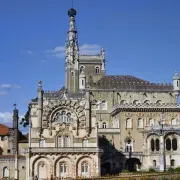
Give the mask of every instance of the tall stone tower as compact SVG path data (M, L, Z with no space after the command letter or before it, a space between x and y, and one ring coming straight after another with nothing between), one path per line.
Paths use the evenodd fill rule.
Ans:
M12 153L14 154L18 153L18 149L19 151L18 146L19 134L18 125L18 121L19 117L18 114L18 110L16 109L16 105L13 111L13 144Z
M74 93L78 91L79 87L79 53L78 42L76 26L75 22L76 10L72 8L68 11L68 15L70 18L70 27L68 33L68 37L66 47L66 66L65 64L66 70L66 80L65 78L66 84L66 88L67 88L69 92L73 92Z

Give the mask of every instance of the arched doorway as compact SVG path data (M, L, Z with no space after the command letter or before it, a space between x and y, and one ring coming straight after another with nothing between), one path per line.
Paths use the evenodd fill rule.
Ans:
M125 163L126 166L126 170L127 168L130 172L134 171L138 171L140 166L141 166L141 163L139 159L137 158L130 158L126 160L126 165Z

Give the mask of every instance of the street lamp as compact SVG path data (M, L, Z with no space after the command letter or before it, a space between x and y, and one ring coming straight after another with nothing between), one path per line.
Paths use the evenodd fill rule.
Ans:
M165 150L165 146L164 131L164 126L165 122L163 117L162 117L161 117L159 122L160 128L160 171L166 171L166 161ZM163 112L162 115L163 116Z

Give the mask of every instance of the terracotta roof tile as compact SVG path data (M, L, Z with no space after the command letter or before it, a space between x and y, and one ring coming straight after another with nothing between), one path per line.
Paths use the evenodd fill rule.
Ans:
M0 124L0 135L8 135L9 131L9 128L6 126L2 124Z

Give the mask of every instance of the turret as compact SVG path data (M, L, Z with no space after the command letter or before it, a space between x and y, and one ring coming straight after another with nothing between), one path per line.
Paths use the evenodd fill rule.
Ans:
M73 8L72 8L68 11L68 15L70 19L70 24L66 46L66 66L65 64L66 70L66 78L65 80L66 84L66 88L71 92L77 92L79 88L79 51L77 33L75 19L76 14L76 10Z
M43 92L42 85L42 81L39 81L38 88L38 106L37 111L38 117L37 128L41 129L42 127L42 118L43 104Z
M13 130L14 132L13 137L14 135L13 140L13 146L12 151L13 149L13 154L16 154L16 151L18 154L18 144L19 138L18 123L19 118L18 114L18 110L16 108L16 104L14 105L15 107L13 111Z
M175 73L175 75L173 77L173 83L174 91L179 92L180 92L180 78L178 74L179 73Z

